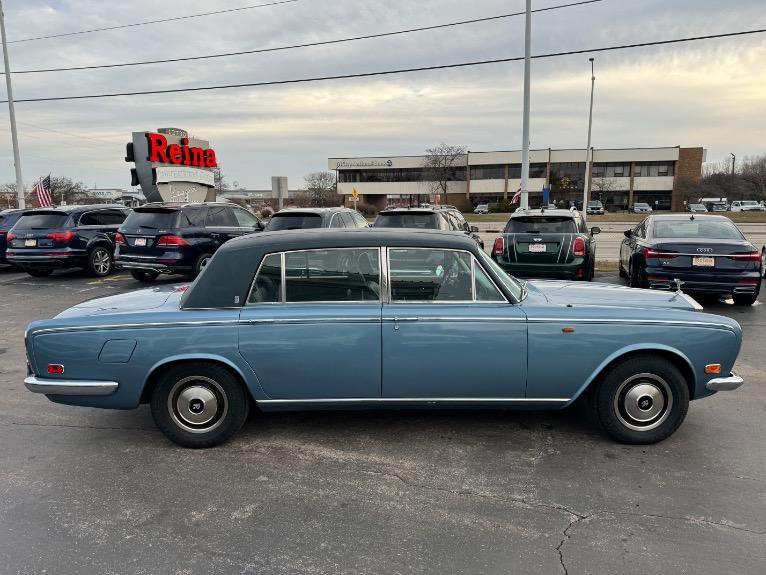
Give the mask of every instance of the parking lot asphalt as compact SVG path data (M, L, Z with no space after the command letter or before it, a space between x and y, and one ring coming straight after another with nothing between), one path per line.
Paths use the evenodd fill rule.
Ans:
M484 573L545 574L624 573L761 574L766 564L766 363L764 359L766 304L743 308L723 302L703 301L707 311L733 317L744 327L744 345L735 370L747 380L743 388L692 403L685 424L669 439L652 447L616 444L592 424L584 404L559 412L339 412L256 415L232 441L218 448L194 452L172 445L156 430L146 407L128 413L57 405L24 390L23 330L30 320L49 317L85 299L141 288L124 273L97 280L72 271L38 279L0 268L0 573L38 574L409 573ZM596 281L620 282L616 274L598 275Z

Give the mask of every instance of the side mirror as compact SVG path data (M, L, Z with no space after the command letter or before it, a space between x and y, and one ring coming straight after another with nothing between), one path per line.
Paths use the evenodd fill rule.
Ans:
M593 226L590 231L591 235L596 235L601 233L601 228L597 226Z
M479 232L479 228L476 226L470 226L470 231L473 233L477 233Z
M626 238L631 238L633 233L632 230L627 230L623 232Z

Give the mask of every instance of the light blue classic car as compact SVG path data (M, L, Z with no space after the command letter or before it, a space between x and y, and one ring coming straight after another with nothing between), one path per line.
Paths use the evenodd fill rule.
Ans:
M382 229L265 232L225 243L191 287L160 287L84 302L51 319L32 323L25 334L30 375L24 380L28 389L59 403L128 410L148 402L158 427L175 443L191 447L209 447L225 441L241 428L250 411L362 408L457 408L562 409L587 392L603 428L619 442L652 443L670 436L684 420L690 401L740 386L743 380L731 371L741 346L741 326L729 318L701 313L699 304L682 293L630 289L621 286L555 281L520 282L504 273L471 239L460 233Z

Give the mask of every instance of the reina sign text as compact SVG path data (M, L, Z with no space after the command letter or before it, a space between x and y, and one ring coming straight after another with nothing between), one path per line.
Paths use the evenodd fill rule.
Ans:
M168 145L167 139L163 134L147 132L146 135L148 142L148 161L155 163L159 163L191 166L205 168L213 168L217 167L215 151L211 148L205 149L197 147L189 147L189 138L185 137L181 138L180 144L174 144Z

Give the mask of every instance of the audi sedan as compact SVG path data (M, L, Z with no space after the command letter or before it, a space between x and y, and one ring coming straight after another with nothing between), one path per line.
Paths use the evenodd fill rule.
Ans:
M682 215L678 214L649 216L633 229L624 232L625 238L621 245L619 263L620 274L627 278L630 286L666 290L677 289L682 284L684 292L731 296L735 304L751 305L758 299L762 271L761 254L743 235L733 222L724 216L703 214Z

